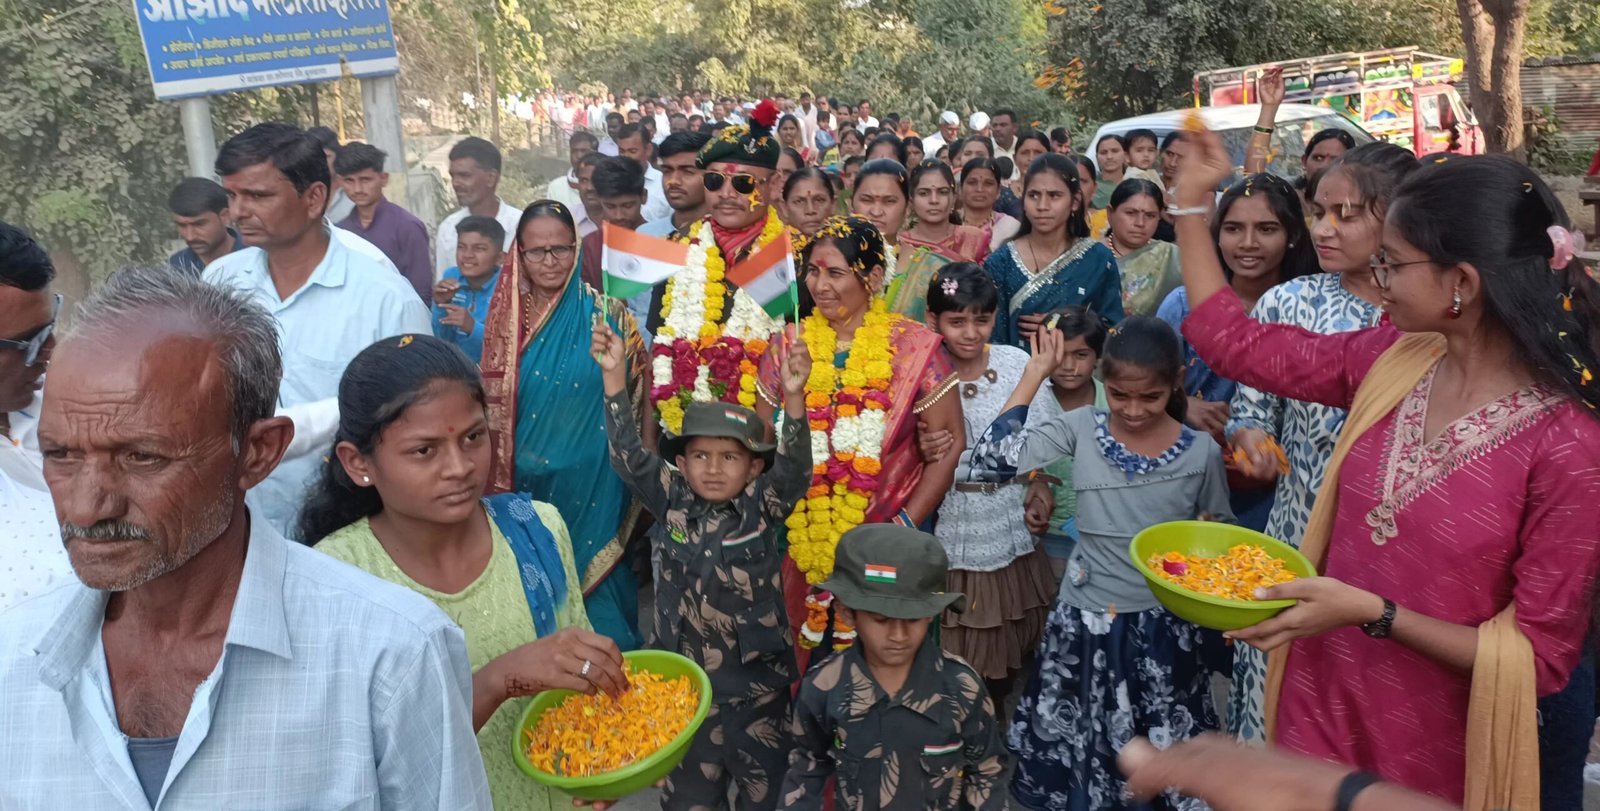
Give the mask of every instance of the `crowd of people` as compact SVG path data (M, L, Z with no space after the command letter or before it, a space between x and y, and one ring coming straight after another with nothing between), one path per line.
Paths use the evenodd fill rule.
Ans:
M1282 77L1267 75L1256 133L1240 157L1204 129L1105 136L1078 154L1066 130L1027 130L1014 110L940 115L925 138L908 118L805 94L773 100L542 97L533 111L564 125L572 167L524 208L500 197L501 151L471 136L450 149L449 180L461 206L432 229L384 195L386 155L315 128L259 123L221 145L213 179L183 179L168 200L183 248L164 266L120 269L81 302L62 302L47 252L17 227L0 230L0 693L0 807L560 808L569 798L522 775L511 743L529 696L554 687L616 695L629 688L623 652L653 646L689 656L710 675L713 709L662 790L662 808L1037 809L1577 809L1596 707L1591 619L1600 535L1586 509L1600 490L1600 288L1579 257L1583 239L1538 174L1506 157L1425 156L1332 130L1309 139L1298 177L1265 172ZM1129 559L1129 540L1153 524L1195 519L1240 524L1299 547L1321 573L1258 592L1297 603L1271 620L1221 634L1164 610ZM627 299L607 294L606 229L683 242L688 259L668 280ZM729 273L785 238L800 272L797 309L772 315Z

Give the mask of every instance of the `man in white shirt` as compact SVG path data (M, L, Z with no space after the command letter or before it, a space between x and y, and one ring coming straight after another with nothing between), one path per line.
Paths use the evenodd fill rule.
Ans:
M61 541L55 512L42 474L42 462L35 443L25 441L22 431L25 420L30 432L36 419L44 373L55 347L54 329L60 300L51 288L55 270L46 252L32 238L14 226L0 222L0 539L0 611L48 589L54 582L72 577Z
M960 118L954 111L943 111L938 120L938 130L935 134L921 139L925 155L930 156L934 155L938 149L957 140L959 134Z
M585 156L596 151L599 140L590 132L584 130L574 131L569 141L569 158L571 167L567 173L550 181L546 189L546 197L564 204L572 211L575 222L582 223L587 217L587 211L579 187L578 169Z
M856 126L859 132L865 134L867 128L878 127L880 123L879 120L871 115L873 107L869 100L863 99L858 103L856 114L857 121Z
M230 210L247 248L214 261L204 272L205 281L250 292L277 320L284 359L283 381L276 401L286 409L307 408L337 397L339 380L349 360L376 340L405 333L431 334L430 314L409 283L388 264L349 244L323 221L327 175L310 136L288 124L261 123L224 143L215 166L230 199ZM296 524L306 488L321 471L321 456L311 454L282 462L251 494L256 515L290 538L299 537ZM455 231L453 222L448 227L454 252Z
M443 220L436 231L435 276L454 265L457 245L456 225L465 217L473 215L494 217L506 230L505 250L510 249L523 210L500 200L497 192L503 158L497 147L485 139L469 136L456 143L449 153L449 169L451 184L461 207Z
M816 148L816 136L819 129L818 106L813 103L813 95L809 92L802 92L799 97L799 103L796 109L796 115L799 120L803 136L803 143L812 148ZM829 113L830 124L828 129L833 129L838 125Z
M667 111L664 105L660 102L654 102L651 106L652 110L650 114L654 119L656 127L656 136L655 143L659 144L662 139L670 132L670 119Z
M624 115L614 110L605 113L605 137L600 139L598 150L604 156L613 157L619 155L618 146L615 139L625 123Z
M61 343L40 427L47 479L68 555L78 577L14 607L0 621L0 807L193 811L225 808L490 809L491 800L473 724L471 672L462 631L427 598L287 541L247 503L246 492L270 473L289 441L293 426L272 414L282 368L274 320L248 297L165 269L135 267L104 281L78 311L73 335ZM319 226L327 187L314 179L300 201L315 211L301 222ZM274 192L252 180L249 197L266 191L242 222L265 216ZM232 197L243 190L223 177Z
M991 141L997 159L1001 157L1014 159L1014 155L1017 145L1017 134L1016 115L1014 111L1008 108L1000 108L993 113L990 121L991 133Z
M662 174L649 163L653 147L650 142L643 127L637 124L627 124L619 132L617 140L620 157L628 158L639 164L644 172L647 198L643 214L646 221L671 215L671 208L667 202L661 184Z
M326 215L329 222L338 223L354 212L355 204L342 187L339 176L335 170L334 163L341 145L337 134L330 128L318 125L307 130L322 146L330 174L333 178Z

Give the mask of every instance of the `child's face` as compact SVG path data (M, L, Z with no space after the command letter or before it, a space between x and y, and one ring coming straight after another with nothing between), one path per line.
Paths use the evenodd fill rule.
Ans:
M969 361L981 357L991 337L994 326L995 311L978 312L972 308L929 316L930 326L942 336L947 349L956 360Z
M1117 374L1108 374L1105 379L1106 399L1112 423L1119 433L1138 434L1154 430L1171 417L1165 411L1174 390L1170 381L1163 381L1147 371L1135 367L1118 370Z
M707 437L693 437L687 443L684 454L677 457L676 464L694 493L701 498L716 504L731 501L759 476L765 464L739 442L730 438Z
M1082 335L1066 340L1065 355L1061 363L1053 372L1050 379L1053 386L1060 390L1072 392L1091 384L1092 376L1098 357Z
M477 510L491 468L488 426L484 408L461 382L445 382L406 409L400 417L383 430L371 455L362 455L351 443L342 443L335 449L340 461L355 482L364 485L367 478L382 497L385 509L422 521L451 526L466 520Z
M1140 169L1149 169L1154 166L1158 151L1158 146L1156 142L1146 138L1141 138L1131 144L1129 150L1131 164Z
M895 619L871 612L855 611L841 606L842 617L855 628L858 634L858 641L869 666L896 668L910 666L929 631L930 619Z

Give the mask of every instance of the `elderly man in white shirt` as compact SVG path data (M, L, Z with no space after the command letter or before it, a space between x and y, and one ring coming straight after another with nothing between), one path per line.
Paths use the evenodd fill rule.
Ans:
M193 811L227 808L492 808L472 721L471 676L464 638L457 625L425 598L288 541L246 506L245 492L263 480L283 453L294 428L273 413L281 368L274 320L250 296L157 268L133 269L115 275L96 290L78 314L75 334L61 343L40 423L45 475L77 578L12 607L0 621L0 807Z
M489 216L500 222L506 233L504 249L509 251L523 210L504 202L497 194L503 158L498 148L484 138L468 137L456 143L449 153L449 169L451 184L461 207L441 221L435 236L435 277L455 264L457 241L456 225L470 215Z
M432 334L430 315L409 284L394 269L328 226L321 218L325 176L301 161L308 137L292 126L268 123L255 126L223 144L216 166L230 200L230 210L248 247L214 261L203 273L205 281L249 291L276 319L284 356L284 374L277 401L299 423L317 421L328 426L328 402L336 399L339 380L350 358L378 339L404 333ZM285 460L251 495L257 515L287 537L298 537L296 522L305 490L330 447ZM304 409L323 409L322 417L306 416Z

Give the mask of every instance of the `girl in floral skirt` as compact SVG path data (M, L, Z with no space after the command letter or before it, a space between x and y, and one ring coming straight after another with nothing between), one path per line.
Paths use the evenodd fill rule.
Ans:
M1055 811L1150 808L1125 798L1114 755L1135 735L1145 735L1160 746L1219 726L1210 691L1213 674L1229 672L1230 658L1219 634L1177 619L1161 608L1127 556L1132 535L1156 523L1199 518L1232 521L1221 449L1210 436L1185 427L1182 356L1177 336L1165 323L1147 316L1125 320L1105 342L1102 366L1108 408L1084 407L1029 425L1029 403L1062 360L1065 342L1058 330L1041 328L1033 337L1034 352L1015 392L972 451L972 478L1003 482L1071 455L1080 539L1073 551L1039 651L1038 660L1009 731L1009 743L1018 758L1011 791L1025 807ZM1203 801L1166 795L1165 808L1205 809Z

